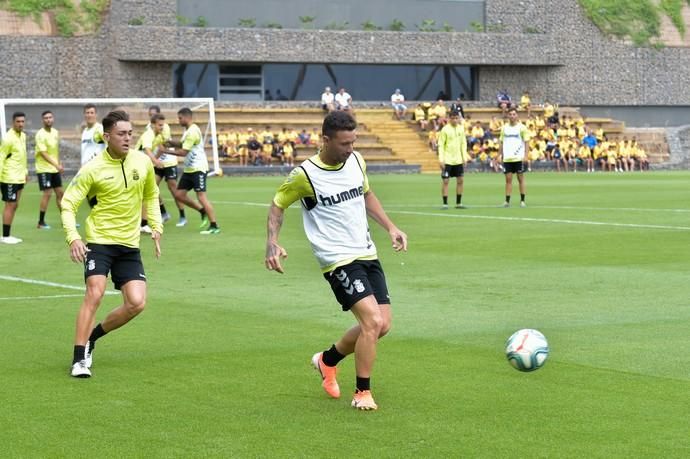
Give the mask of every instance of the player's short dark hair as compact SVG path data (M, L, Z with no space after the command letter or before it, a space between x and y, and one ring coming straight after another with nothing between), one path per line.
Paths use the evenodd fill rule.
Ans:
M89 109L94 108L92 109L96 109L96 108L95 104L91 103L87 103L83 108L83 112L84 112Z
M514 111L517 113L518 111L517 107L515 105L511 105L508 109L507 111L509 112Z
M160 114L161 112L160 106L156 105L152 105L148 107L148 110L149 112L153 110L156 114Z
M150 121L152 125L156 123L157 121L166 119L164 115L160 113L155 113L155 114L151 116Z
M191 117L193 113L191 109L187 107L182 107L177 113L178 115L187 116Z
M25 113L20 111L18 111L13 113L12 118L13 122L16 118L22 117L26 117Z
M355 131L357 124L353 117L348 113L341 111L333 111L326 116L323 122L322 129L322 135L331 138L334 136L337 131Z
M42 112L41 115L42 119L45 115L49 114L53 114L54 113L50 110L46 110Z
M130 120L129 115L125 111L121 110L115 110L110 112L102 119L102 123L104 132L110 132L117 122L124 121L129 122Z

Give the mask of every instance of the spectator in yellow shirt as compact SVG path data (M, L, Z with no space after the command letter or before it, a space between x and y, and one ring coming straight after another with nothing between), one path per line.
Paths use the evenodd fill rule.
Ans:
M532 106L530 97L528 91L524 91L521 97L519 107L521 110L525 110L527 113L527 117L531 117L531 112Z
M426 131L428 125L428 121L426 118L426 113L421 103L416 106L414 113L414 118L417 123L422 131Z
M491 132L494 136L499 134L503 125L503 120L500 119L495 116L492 116L492 117L489 124L489 128Z
M433 112L434 116L432 122L437 129L440 129L447 121L447 109L442 99L439 99L435 105L431 108L430 113Z

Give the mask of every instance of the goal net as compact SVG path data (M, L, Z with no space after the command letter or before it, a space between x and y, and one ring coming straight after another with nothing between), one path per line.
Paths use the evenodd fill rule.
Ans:
M54 114L54 128L60 132L60 159L64 166L66 175L75 175L81 164L81 134L85 125L84 116L84 105L93 104L96 108L98 123L110 110L121 109L128 113L132 122L133 132L132 149L149 123L149 107L158 106L169 124L173 140L179 140L184 130L178 123L177 113L180 108L187 107L193 111L193 122L197 124L204 135L203 141L209 162L209 175L222 175L219 159L213 98L133 98L85 99L75 98L73 99L0 99L0 134L3 138L8 129L12 127L12 115L16 112L23 112L25 116L25 131L27 138L27 154L29 165L29 171L33 172L34 152L34 138L37 131L43 127L41 114L48 109Z

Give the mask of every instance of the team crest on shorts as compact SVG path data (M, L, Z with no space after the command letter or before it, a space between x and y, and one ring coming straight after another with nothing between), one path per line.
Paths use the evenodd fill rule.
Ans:
M95 269L95 259L94 261L93 259L88 261L87 270L91 271Z
M359 279L355 279L352 283L355 289L358 293L362 293L365 289L365 288L361 280Z

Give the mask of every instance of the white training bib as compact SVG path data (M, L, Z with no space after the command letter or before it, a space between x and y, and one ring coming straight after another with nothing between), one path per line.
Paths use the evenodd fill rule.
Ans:
M323 169L310 160L304 161L301 166L305 172L313 188L315 197L302 200L303 223L305 232L311 244L313 252L322 269L344 260L376 255L376 248L370 236L363 190L365 177L355 154L351 154L341 168L336 170Z

